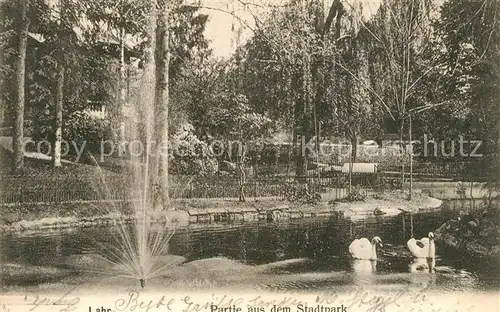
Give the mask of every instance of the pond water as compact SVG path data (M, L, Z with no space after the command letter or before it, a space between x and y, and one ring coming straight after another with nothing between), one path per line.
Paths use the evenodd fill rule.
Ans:
M204 227L189 227L177 230L169 245L169 254L184 256L188 262L195 263L203 259L212 259L197 266L197 274L189 274L190 268L180 275L180 279L191 279L191 285L200 285L201 281L209 279L220 287L237 285L269 290L302 291L337 288L344 289L357 285L392 288L424 283L438 290L461 290L468 291L497 290L499 282L498 272L487 264L479 263L466 256L451 254L437 246L437 274L409 273L409 264L413 261L406 248L406 242L411 236L410 220L406 217L403 224L402 216L391 217L377 217L354 221L345 219L327 218L295 219L284 222L262 222L235 224L214 224ZM111 233L116 229L104 227L95 227L33 233L11 233L3 235L0 250L2 262L30 266L57 267L71 256L96 253L96 242L113 244ZM371 238L379 235L384 245L380 251L375 273L359 274L348 252L348 247L353 239L363 237ZM413 218L413 233L416 238L426 237L429 231L434 231L455 213L444 210L436 213L417 214ZM4 279L3 287L15 287L21 283L21 279ZM23 279L24 283L35 287L46 281L42 279ZM59 283L77 283L74 275L60 277ZM281 265L269 266L269 264L296 258ZM83 271L83 276L91 276ZM259 271L254 268L267 268Z

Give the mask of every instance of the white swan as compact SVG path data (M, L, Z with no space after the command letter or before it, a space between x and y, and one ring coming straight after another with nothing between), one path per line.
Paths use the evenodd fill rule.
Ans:
M431 232L429 232L428 237L424 238L419 241L412 238L408 241L407 245L413 255L416 259L410 266L410 272L415 272L420 271L427 270L432 273L435 272L435 247L434 234Z
M410 251L415 258L425 258L429 257L429 255L431 247L431 240L433 245L434 244L434 235L431 231L426 238L425 237L420 240L415 240L417 239L412 238L407 242L407 246ZM435 252L435 247L433 246L433 252Z
M366 238L356 239L349 245L349 251L353 258L361 260L377 260L376 246L378 245L382 248L382 240L376 235L371 242Z
M372 260L364 260L354 259L353 264L353 270L355 273L368 274L372 274L372 273L376 272L377 262L378 261Z

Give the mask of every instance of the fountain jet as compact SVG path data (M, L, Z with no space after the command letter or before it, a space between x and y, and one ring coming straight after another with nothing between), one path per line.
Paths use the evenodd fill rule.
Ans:
M154 62L148 65L144 71L144 75L140 80L140 96L139 103L135 107L137 116L141 117L141 129L138 123L131 123L129 138L146 143L144 155L132 155L130 165L131 177L124 183L133 199L134 222L132 228L117 218L112 218L112 223L116 230L110 233L114 238L114 243L104 247L99 250L106 259L111 263L118 266L111 274L118 275L140 281L141 288L145 288L146 280L161 276L171 267L176 264L160 262L161 257L167 254L169 242L175 231L175 222L167 222L158 227L153 226L155 222L160 222L153 213L158 194L156 184L162 162L161 157L163 146L157 146L153 143L157 133L155 126L155 103L154 91L155 79ZM106 182L103 170L99 180L95 185L100 185L107 198L111 198L112 193ZM120 215L124 209L119 205L108 205L109 215Z

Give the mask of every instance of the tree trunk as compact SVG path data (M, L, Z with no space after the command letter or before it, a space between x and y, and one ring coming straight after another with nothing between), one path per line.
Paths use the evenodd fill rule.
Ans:
M320 70L323 66L323 61L320 57L319 59L315 60L311 66L311 76L316 78L312 87L314 94L314 99L312 104L313 114L314 131L315 141L316 167L318 182L321 176L320 171L319 162L320 164L320 135L319 126L320 122L318 119L318 105L323 99L323 94L324 78Z
M53 145L52 158L53 167L57 168L62 166L61 161L61 147L62 135L63 113L64 91L64 83L65 59L64 61L65 45L64 38L67 34L66 33L66 0L60 0L60 13L59 18L60 22L59 27L59 49L57 52L57 59L58 73L56 93L55 119L54 126L54 132L55 136Z
M296 176L296 180L298 181L302 180L306 173L306 166L305 164L307 156L304 154L308 151L304 149L304 145L307 144L306 121L308 119L304 116L305 104L304 97L296 97L294 100L294 124L295 128L294 131L295 137L293 141L294 145L295 164L296 170L295 174ZM293 80L293 88L297 90L304 87L299 84L304 77L305 76L297 74Z
M315 144L316 164L316 166L318 182L319 183L321 177L320 164L320 143L321 145L319 134L319 125L317 115L317 106L315 101L314 108L314 126Z
M245 202L246 200L244 191L244 187L246 180L246 178L243 161L241 159L238 165L239 177L239 201L241 202Z
M158 169L157 178L159 190L158 196L161 200L156 202L161 202L163 209L167 209L169 200L168 185L168 120L169 98L169 42L168 19L168 11L166 7L162 7L158 13L157 26L156 33L157 37L156 52L156 73L155 96L155 137L158 148L159 146L158 157Z
M311 91L311 61L310 56L308 52L304 46L304 51L303 60L304 64L303 71L303 92L303 109L302 126L303 138L301 141L302 172L304 177L303 182L307 182L308 170L309 154L309 150L307 146L312 137L311 116L311 97L310 99Z
M405 146L403 140L403 134L404 124L404 120L401 120L400 130L400 142L402 151L401 164L401 190L404 190L405 172Z
M120 92L119 105L117 109L117 113L119 128L119 138L120 142L125 142L125 127L123 110L126 103L127 87L127 77L125 59L125 30L123 27L120 31ZM122 156L123 151L119 148L119 156Z
M57 84L56 96L55 119L55 140L53 146L54 147L52 155L53 167L56 168L61 167L61 152L62 130L63 107L64 95L63 91L64 87L64 67L61 61L58 65L60 67L59 70Z
M307 148L307 144L310 139L310 118L309 114L310 82L311 68L310 63L310 56L307 50L307 43L304 37L302 39L301 46L302 60L302 69L301 76L297 75L296 79L302 83L301 87L297 82L297 88L301 88L301 94L300 98L296 100L296 104L295 117L301 131L300 143L299 144L300 148L297 160L296 178L301 183L307 183L307 169L309 152ZM301 1L300 5L301 5L302 21L304 28L306 23L307 13L305 2Z
M409 198L407 199L411 200L412 198L413 184L413 153L412 134L412 117L413 116L409 115L409 169L410 173L409 182Z
M244 168L245 156L245 148L243 145L242 148L239 152L238 150L237 161L238 165L237 165L239 176L239 201L241 202L246 202L244 190L245 188L246 177ZM241 145L243 142L243 131L241 125L241 119L238 126L239 130L239 141Z
M13 143L14 161L14 170L18 170L22 168L24 164L24 147L23 143L24 131L24 115L25 93L25 75L26 59L27 39L29 23L27 16L27 0L20 0L21 21L18 34L19 36L18 51L18 55L16 67L17 95L15 113L15 124L12 145Z
M351 157L349 159L349 165L348 182L348 194L351 194L352 190L352 175L353 167L352 154ZM351 154L352 152L353 147L351 145Z
M351 145L351 154L349 160L349 193L351 193L352 189L352 182L353 168L353 164L355 163L357 155L357 139L355 135L353 135L350 137Z
M287 178L290 177L291 173L291 161L292 155L295 150L296 146L295 134L295 130L293 127L290 132L290 136L289 141L291 144L291 146L287 146Z

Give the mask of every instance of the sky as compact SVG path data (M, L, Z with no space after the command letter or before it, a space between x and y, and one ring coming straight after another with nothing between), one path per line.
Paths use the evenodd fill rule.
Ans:
M264 8L270 4L275 5L283 5L287 0L244 0L243 2L251 4L245 7L237 0L201 0L201 4L204 8L199 12L209 15L205 36L211 41L211 47L216 57L222 57L227 58L234 52L237 46L235 42L236 35L231 30L233 22L236 27L240 27L239 19L243 20L247 25L254 27L252 14L259 16L263 16L269 9ZM342 0L356 7L357 3L361 2L364 8L363 15L367 18L376 11L382 0ZM247 39L251 37L252 31L245 26L242 30L240 45L244 43ZM329 7L333 0L324 0L325 7ZM231 12L234 12L238 18L232 17Z

